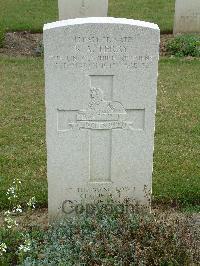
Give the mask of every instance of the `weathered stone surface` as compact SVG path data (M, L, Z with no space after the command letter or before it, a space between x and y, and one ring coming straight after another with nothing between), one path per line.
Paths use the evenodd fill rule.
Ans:
M175 12L174 29L174 34L179 33L200 33L200 0L176 0Z
M108 8L108 0L58 0L59 18L59 20L71 19L74 18L93 17L105 17L107 16Z
M48 166L49 212L51 218L64 211L69 212L70 206L84 201L89 203L112 194L113 198L122 201L126 198L135 199L145 204L149 198L145 196L144 190L151 191L152 179L154 137L159 47L159 29L157 25L133 20L109 18L86 18L58 22L45 25L44 32L46 91L47 146Z

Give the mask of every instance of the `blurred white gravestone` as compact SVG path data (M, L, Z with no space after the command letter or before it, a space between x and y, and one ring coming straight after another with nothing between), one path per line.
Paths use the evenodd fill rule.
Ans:
M107 16L108 8L108 0L58 0L59 18L59 20L63 20L75 18L92 17L105 17Z
M174 34L181 33L200 33L200 0L176 0L175 12L174 29Z
M128 198L146 204L149 198L144 195L152 189L152 176L154 136L159 49L160 32L157 25L144 22L125 19L105 18L84 18L45 24L44 29L46 95L47 143L47 150L49 205L49 215L50 219L63 212L70 212L70 205L75 205L83 201L87 203L94 202L99 198L111 195L115 199L122 201Z

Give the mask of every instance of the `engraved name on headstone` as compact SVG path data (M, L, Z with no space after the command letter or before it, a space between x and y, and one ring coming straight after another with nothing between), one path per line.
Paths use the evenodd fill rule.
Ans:
M174 27L174 34L181 33L200 33L200 1L198 0L176 0L175 12Z
M105 17L107 16L108 8L108 0L58 0L59 18L59 20L71 19L74 18L93 17Z
M155 118L159 46L159 28L154 24L125 19L103 18L86 18L58 22L44 25L45 64L46 88L47 147L47 158L50 219L57 215L62 213L63 205L66 213L66 203L94 202L99 197L112 195L112 197L122 201L126 198L134 199L146 204L149 199L145 194L151 190L152 178L153 156Z

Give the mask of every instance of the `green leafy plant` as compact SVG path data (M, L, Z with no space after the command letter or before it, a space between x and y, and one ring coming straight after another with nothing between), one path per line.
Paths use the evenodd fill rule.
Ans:
M158 214L149 214L148 212L126 205L113 204L108 204L91 206L90 210L82 211L79 215L65 220L51 227L44 234L42 239L36 241L29 254L21 265L119 265L191 265L197 261L195 247L195 243L189 230L188 221L176 216L170 216L169 213L164 215Z
M195 57L200 57L200 36L198 35L181 35L176 37L172 40L168 41L167 46L167 51L170 53L168 54L174 55L178 57L190 56Z
M5 212L5 224L0 230L0 265L36 265L40 266L45 265L104 265L106 266L113 265L196 265L199 260L198 236L196 236L195 229L191 227L191 222L189 217L177 213L154 211L154 213L149 214L149 208L144 208L132 203L127 200L122 203L111 200L99 203L82 205L79 203L76 215L70 217L66 216L62 221L58 221L48 228L44 229L33 226L21 227L16 221L16 209L21 214L21 208L15 208L10 211ZM35 199L33 196L26 205L31 208L35 208ZM16 198L13 190L8 188L8 196ZM11 186L19 184L19 179Z

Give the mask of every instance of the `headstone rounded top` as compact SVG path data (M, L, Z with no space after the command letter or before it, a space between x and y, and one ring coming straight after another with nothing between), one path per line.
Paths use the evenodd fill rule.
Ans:
M122 203L129 199L147 205L151 197L154 138L157 85L160 32L158 26L154 24L130 19L106 17L92 17L88 18L78 18L51 23L44 26L44 47L46 110L47 167L49 199L49 215L50 221L57 217L67 214L72 215L82 203L87 204L102 202L110 198Z
M68 26L78 25L83 24L118 24L136 26L141 27L154 29L156 30L160 30L157 24L152 23L148 22L130 19L123 18L105 17L89 17L87 18L80 18L64 20L51 23L45 24L43 29L44 31L46 30Z

